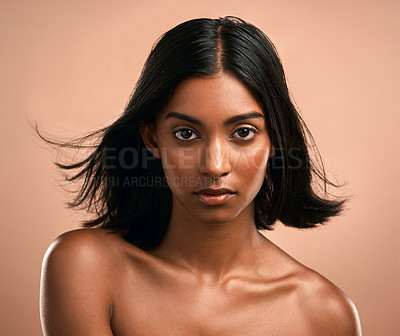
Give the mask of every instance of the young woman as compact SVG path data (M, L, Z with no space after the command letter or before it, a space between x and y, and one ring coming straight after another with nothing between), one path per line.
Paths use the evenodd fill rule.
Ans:
M79 140L97 136L99 140L90 156L72 165L57 164L64 169L77 171L69 180L83 180L82 186L71 206L85 208L96 216L85 224L85 228L64 233L53 242L44 258L41 287L41 317L44 334L61 336L208 335L306 335L362 335L356 308L343 292L322 276L293 259L263 236L258 229L269 229L278 220L286 225L299 228L312 228L339 214L346 199L330 199L317 193L312 186L312 178L333 185L310 159L307 136L312 137L290 99L282 66L272 43L260 30L239 18L227 17L218 19L197 19L184 22L163 35L151 52L125 111L115 123ZM57 145L80 148L84 145L80 141Z

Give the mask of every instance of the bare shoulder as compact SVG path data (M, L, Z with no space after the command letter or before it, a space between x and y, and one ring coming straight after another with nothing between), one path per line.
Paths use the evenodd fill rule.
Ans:
M91 257L105 257L117 248L117 244L112 243L113 239L111 231L100 229L91 229L78 229L66 232L56 238L49 247L46 253L46 257L55 255L59 256L71 253L77 253L81 256Z
M64 271L71 271L80 269L82 275L86 272L94 271L98 268L103 268L112 265L111 261L117 253L118 245L114 242L115 238L107 231L100 229L78 229L63 233L54 240L48 248L44 257L43 265L49 271L49 265L52 270L62 269Z
M316 335L324 335L361 336L361 328L358 313L354 304L348 296L340 289L320 274L304 266L299 274L299 303L309 330Z
M68 277L71 280L80 280L80 284L84 280L88 286L106 288L105 286L115 272L120 263L115 263L116 259L121 261L121 239L116 235L107 230L101 229L76 229L62 234L53 241L47 250L43 259L43 263L42 276L53 277L62 276L62 279L55 279L61 282L65 282Z
M55 239L47 250L43 260L40 294L40 308L42 325L45 335L111 335L109 322L112 315L112 283L117 272L115 258L118 254L118 248L117 238L107 231L100 229L79 229L64 233ZM65 326L63 332L59 329L61 325Z
M303 265L274 244L269 243L269 253L274 256L274 265L278 265L277 272L278 278L282 284L288 284L291 289L290 300L288 308L290 310L294 309L297 313L292 316L292 323L298 327L298 334L325 336L341 335L342 336L361 336L361 329L360 322L357 310L354 304L347 295L330 281L317 272Z

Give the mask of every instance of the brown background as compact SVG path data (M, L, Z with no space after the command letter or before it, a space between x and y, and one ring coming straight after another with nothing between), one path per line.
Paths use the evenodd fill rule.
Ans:
M121 113L153 43L160 35L180 22L199 17L239 16L261 28L275 43L281 56L293 96L318 145L330 175L348 183L342 192L355 194L350 211L323 228L305 232L278 226L275 231L266 233L268 237L300 261L320 272L344 290L357 305L365 335L400 335L399 311L400 255L397 247L399 240L399 219L398 174L400 170L399 133L400 120L396 95L399 78L399 2L390 0L380 1L209 1L85 1L1 1L0 20L1 126L1 207L2 213L0 247L1 268L0 307L0 335L41 335L38 304L41 260L50 242L62 232L78 227L81 215L66 209L64 202L68 197L57 186L59 176L50 161L57 156L45 149L30 130L27 120L38 121L45 133L63 138L81 134L107 124Z

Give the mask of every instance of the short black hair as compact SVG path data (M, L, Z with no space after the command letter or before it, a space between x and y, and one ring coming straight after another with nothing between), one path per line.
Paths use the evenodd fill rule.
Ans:
M204 77L224 72L235 77L249 89L263 108L268 132L276 154L269 159L265 180L255 199L255 224L258 229L271 229L277 220L288 226L299 228L312 228L323 223L342 212L347 198L327 198L326 185L340 187L327 179L322 161L311 134L291 100L283 68L276 49L268 37L257 27L237 17L227 16L216 19L200 18L183 22L161 36L152 49L123 114L112 124L73 141L64 143L49 140L37 133L48 142L62 147L83 148L84 142L94 137L98 140L90 155L81 161L70 164L55 163L62 170L78 172L65 178L70 182L78 180L83 181L73 201L68 203L70 207L84 209L95 214L93 219L83 221L84 227L100 227L123 233L126 240L143 249L155 247L161 242L169 223L172 205L172 194L166 183L161 161L154 158L145 146L140 135L140 124L154 124L156 116L168 100L177 84L186 78L197 76ZM313 189L313 177L323 183L325 194L323 198ZM310 160L310 140L313 145L317 160ZM316 168L319 161L321 168Z

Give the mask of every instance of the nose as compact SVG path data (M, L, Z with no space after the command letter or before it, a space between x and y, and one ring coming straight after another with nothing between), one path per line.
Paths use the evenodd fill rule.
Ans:
M221 139L210 139L206 144L202 150L201 157L200 168L200 172L203 176L210 177L216 179L227 175L231 172L231 168L229 151L229 147L225 140Z

